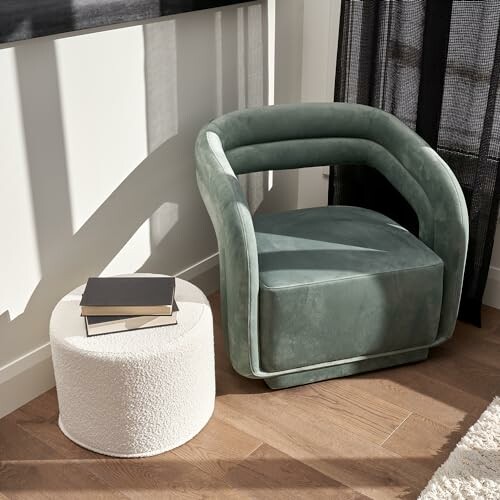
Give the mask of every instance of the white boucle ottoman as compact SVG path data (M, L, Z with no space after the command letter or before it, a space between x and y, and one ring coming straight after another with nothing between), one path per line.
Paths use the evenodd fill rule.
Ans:
M61 300L53 312L50 324L50 336L59 406L59 427L66 436L76 443L95 452L118 457L138 457L155 455L179 446L195 436L205 425L213 414L215 395L215 382L212 314L207 299L199 289L184 280L176 279L176 300L179 308L177 325L91 337L87 337L84 320L80 315L80 301L84 286L79 287Z

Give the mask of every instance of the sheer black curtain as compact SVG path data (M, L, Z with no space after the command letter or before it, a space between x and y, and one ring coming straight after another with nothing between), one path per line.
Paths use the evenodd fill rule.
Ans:
M499 85L500 71L500 0L472 1L432 0L411 2L343 0L335 92L335 100L368 104L389 111L420 134L445 160L455 173L463 189L469 210L470 224L470 239L460 314L461 319L480 325L480 308L489 267L498 212L499 193L500 123ZM360 205L383 212L417 234L418 221L412 209L379 173L370 168L335 166L331 168L329 203Z

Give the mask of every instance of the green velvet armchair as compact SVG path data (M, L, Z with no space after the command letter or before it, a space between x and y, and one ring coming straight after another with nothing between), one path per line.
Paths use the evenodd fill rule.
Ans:
M264 379L270 388L283 388L426 359L430 348L450 338L454 330L461 292L468 239L468 215L462 191L449 167L428 144L393 116L375 108L354 104L326 103L273 106L234 112L215 119L200 132L196 145L197 178L200 191L215 229L219 249L222 320L227 349L234 369L245 377ZM245 173L333 164L362 165L379 170L412 206L419 219L419 238L384 215L360 207L332 206L252 216L236 176Z

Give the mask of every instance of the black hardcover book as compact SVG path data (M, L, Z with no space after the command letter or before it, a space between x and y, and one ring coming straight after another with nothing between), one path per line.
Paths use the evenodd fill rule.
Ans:
M175 288L175 277L152 277L121 277L89 278L80 304L83 316L139 316L172 315L173 307Z

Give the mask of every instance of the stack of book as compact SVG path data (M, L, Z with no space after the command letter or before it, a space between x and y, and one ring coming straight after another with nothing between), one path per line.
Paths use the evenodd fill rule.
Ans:
M175 277L112 277L110 278L89 278L80 303L82 316L84 317L88 336L93 336L149 328L172 325L177 323L177 305L175 301Z

